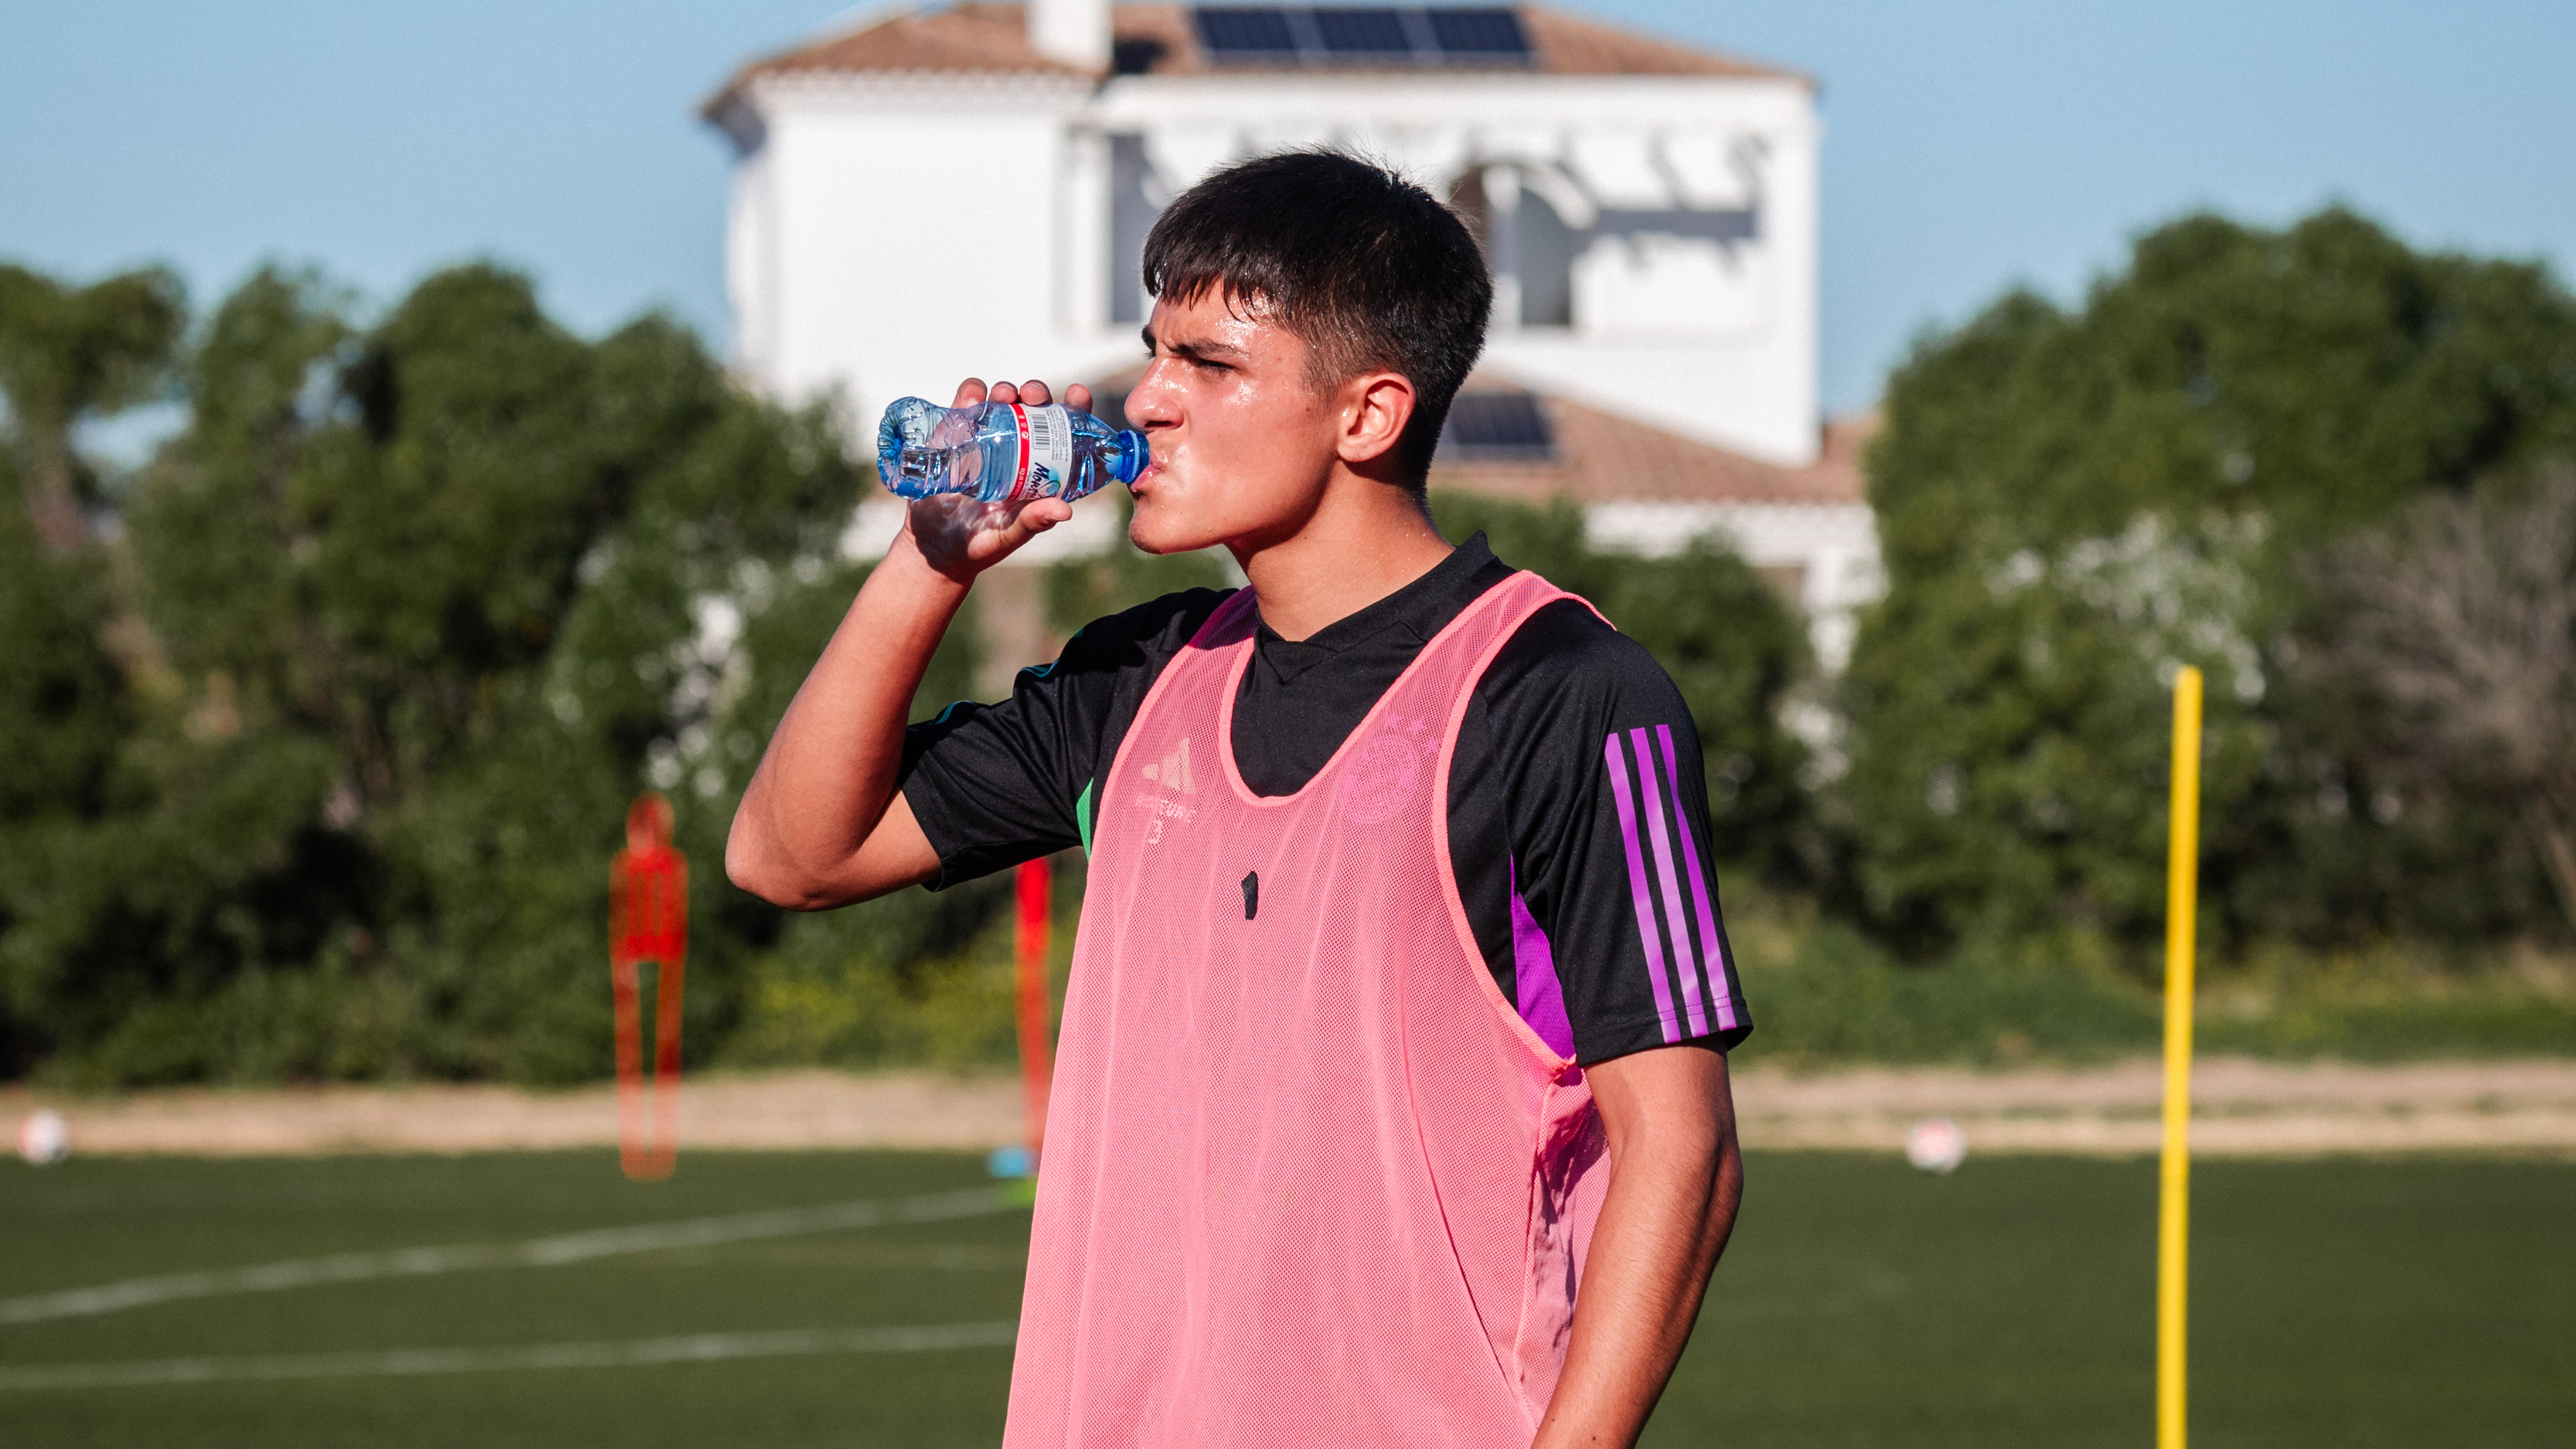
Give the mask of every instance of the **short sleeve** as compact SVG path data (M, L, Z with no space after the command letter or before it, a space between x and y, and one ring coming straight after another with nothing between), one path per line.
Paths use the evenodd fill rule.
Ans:
M1722 918L1698 732L1676 687L1649 653L1576 602L1564 601L1538 611L1499 653L1472 697L1451 779L1453 861L1469 918L1504 994L1545 1041L1588 1064L1662 1045L1689 1043L1727 1051L1749 1034L1751 1022Z

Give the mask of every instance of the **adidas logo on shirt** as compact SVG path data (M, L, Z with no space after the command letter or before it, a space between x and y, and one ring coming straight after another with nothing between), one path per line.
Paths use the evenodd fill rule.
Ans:
M1187 794L1198 793L1191 766L1190 740L1185 736L1160 762L1145 764L1142 769L1143 777L1168 789Z
M1178 797L1199 794L1194 775L1189 738L1183 737L1160 761L1145 763L1141 772L1144 779L1168 794L1148 793L1140 797L1139 804L1154 814L1144 842L1149 846L1159 843L1169 822L1189 823L1195 818L1197 808Z

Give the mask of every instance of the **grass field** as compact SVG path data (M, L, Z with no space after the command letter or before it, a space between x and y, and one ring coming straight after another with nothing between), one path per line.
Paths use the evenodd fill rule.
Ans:
M10 1445L300 1446L992 1444L999 1434L1028 1215L956 1196L982 1178L974 1159L926 1153L694 1154L669 1184L627 1185L606 1153L267 1161L99 1160L0 1171L0 1441ZM1740 1231L1648 1443L1756 1446L2136 1446L2150 1441L2152 1163L1986 1157L1941 1180L1882 1159L1798 1154L1757 1157ZM2204 1446L2565 1445L2576 1411L2576 1164L2417 1159L2202 1164L2196 1173L2195 1443ZM343 1255L266 1289L200 1273ZM873 1209L776 1214L862 1200L898 1200L930 1220L849 1227ZM130 1306L55 1295L144 1279ZM388 1259L391 1249L500 1244L506 1251ZM699 1226L618 1236L598 1230L677 1221Z

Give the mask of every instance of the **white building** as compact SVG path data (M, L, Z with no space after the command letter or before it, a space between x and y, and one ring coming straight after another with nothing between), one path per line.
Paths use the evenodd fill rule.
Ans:
M1455 418L1439 464L1449 482L1575 492L1603 539L1653 550L1719 526L1808 606L1827 660L1838 663L1852 606L1875 590L1876 550L1851 448L1826 449L1817 405L1817 124L1813 83L1799 73L1630 34L1553 10L1108 5L1099 0L969 3L893 12L742 69L703 111L738 146L726 246L736 366L759 387L790 401L837 391L863 421L902 394L942 395L963 375L1114 383L1140 361L1140 248L1167 200L1226 161L1300 145L1331 143L1388 161L1457 205L1480 230L1497 275L1497 310L1477 391L1489 399ZM1051 555L1107 543L1115 511L1095 505L1052 538ZM1603 460L1613 456L1695 459L1675 477L1630 477Z

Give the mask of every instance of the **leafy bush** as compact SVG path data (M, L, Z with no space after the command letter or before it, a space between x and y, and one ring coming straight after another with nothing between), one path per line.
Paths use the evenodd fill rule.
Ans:
M728 1043L723 1060L736 1065L825 1065L849 1068L928 1066L957 1071L1006 1068L1018 1061L1014 1011L1016 972L1010 875L1002 874L937 893L905 892L829 914L798 919L754 971L744 1024ZM1059 1002L1079 919L1083 873L1077 857L1057 863L1051 976Z
M125 661L123 693L89 644L109 611L81 579L113 574L94 548L10 570L0 649L33 652L19 704L44 714L46 797L9 801L0 836L0 927L8 1040L60 1074L99 1082L290 1076L494 1076L562 1082L603 1072L605 866L630 797L649 786L675 794L696 919L688 1000L692 1041L711 1046L738 1015L745 964L780 935L778 916L723 883L722 835L760 743L865 571L838 559L836 540L861 481L822 412L781 413L738 391L684 329L651 317L590 343L548 322L524 279L485 266L434 275L371 327L313 278L262 272L212 315L185 368L190 424L123 493L135 598L149 646ZM945 653L930 688L957 690L972 664L962 645ZM13 520L0 545L26 553Z
M1829 873L1831 846L1810 808L1803 780L1809 749L1783 718L1812 667L1801 617L1773 586L1718 537L1691 538L1676 555L1652 559L1592 550L1580 507L1565 498L1540 506L1445 490L1433 498L1434 515L1445 535L1456 540L1482 530L1499 558L1591 600L1613 624L1648 649L1674 680L1700 734L1712 819L1724 864L1778 884L1813 887Z
M1857 1061L2010 1065L2034 1060L2091 1061L2153 1048L2160 1021L2153 997L2117 970L2099 939L2071 933L2006 951L1967 952L1933 963L1907 963L1848 922L1817 916L1811 902L1738 887L1728 891L1728 923L1757 1029L1741 1052L1745 1060L1820 1065Z
M2089 930L2065 930L2000 946L1971 945L1934 959L1904 959L1848 922L1817 915L1811 901L1733 888L1728 901L1729 926L1757 1029L1737 1055L1745 1062L1824 1067L1861 1063L1944 1064L1997 1068L2041 1063L2083 1064L2155 1052L2161 1042L2161 996L2125 946ZM2564 1055L2576 1037L2576 961L2519 948L2467 947L2442 956L2417 947L2386 944L2330 954L2273 944L2240 961L2203 963L2194 1032L2204 1054L2368 1060Z
M2576 447L2576 303L2537 266L2416 253L2352 214L2332 209L2278 233L2192 216L2140 238L2127 271L2101 281L2077 311L2016 292L1959 330L1926 338L1892 379L1868 470L1891 589L1864 620L1842 692L1854 746L1839 796L1851 826L1857 899L1875 931L1918 955L2080 926L2136 943L2161 930L2167 680L2177 663L2199 664L2211 678L2205 817L2207 918L2215 937L2239 944L2276 932L2322 948L2384 934L2505 936L2551 925L2546 895L2506 807L2464 780L2409 807L2374 769L2385 724L2345 680L2300 665L2300 644L2319 624L2306 561L2349 530L2373 526L2428 490L2453 489Z

